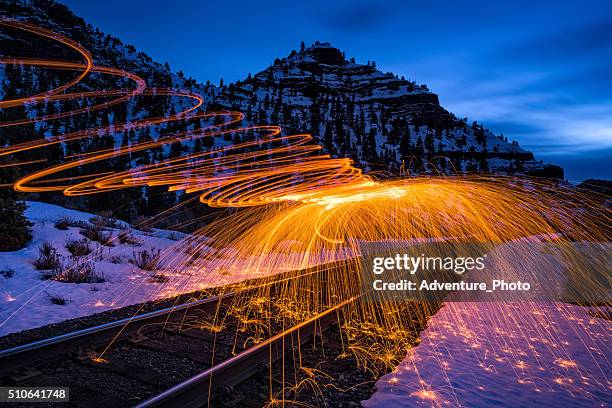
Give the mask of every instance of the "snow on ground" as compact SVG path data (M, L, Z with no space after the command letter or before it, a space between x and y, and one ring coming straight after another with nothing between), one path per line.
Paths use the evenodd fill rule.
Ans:
M156 283L151 271L144 271L128 261L133 258L135 252L148 251L155 253L159 250L163 251L171 247L183 234L177 232L154 229L149 232L138 231L119 221L117 227L109 230L115 238L121 230L127 228L138 243L132 245L123 245L118 242L112 247L104 246L96 242L88 240L92 253L81 258L92 261L95 266L95 273L104 278L104 283L70 283L41 279L41 271L36 270L33 263L39 256L39 248L43 242L51 243L67 266L75 262L65 246L67 242L84 239L79 227L70 227L66 230L61 230L55 227L55 222L64 217L69 217L72 221L87 223L94 215L39 202L28 202L27 217L34 224L32 230L33 240L24 248L17 251L0 253L0 270L14 270L13 276L7 277L0 276L0 335L18 331L144 301L159 298L162 294L161 287L163 283ZM60 296L68 302L64 305L52 304L50 296Z
M511 302L448 302L430 321L427 329L421 333L421 342L394 371L378 380L376 393L369 400L362 402L365 407L446 406L480 407L495 406L530 407L583 407L606 406L611 403L610 364L612 322L594 317L581 307L561 303Z
M601 316L609 316L609 309L602 308L598 310L555 301L541 301L527 295L526 300L521 300L514 295L503 301L491 301L491 295L483 294L484 301L460 301L456 291L429 323L420 336L421 343L411 350L401 364L391 373L381 378L376 384L377 390L369 400L362 402L365 407L447 406L476 407L583 407L610 406L612 402L611 364L612 348L612 321ZM541 284L554 289L559 281L550 272L534 269L543 258L534 257L526 262L514 257L512 274L524 280L537 280L535 271L542 273Z

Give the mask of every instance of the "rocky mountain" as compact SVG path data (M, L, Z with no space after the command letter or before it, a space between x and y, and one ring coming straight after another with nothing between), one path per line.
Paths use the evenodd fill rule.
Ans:
M246 114L243 125L262 124L280 124L285 134L310 133L333 156L351 157L357 165L368 171L384 172L390 177L416 173L447 174L470 172L515 173L556 178L563 178L562 168L535 160L532 153L477 123L458 118L440 106L438 96L423 85L380 71L372 61L362 65L329 44L319 42L291 53L262 71L235 83L214 85L197 81L180 72L173 72L169 65L156 62L145 54L88 24L65 6L50 0L4 0L0 5L0 16L31 22L53 30L77 41L90 51L96 64L124 69L143 77L150 86L189 89L205 97L205 109L236 109ZM128 103L112 106L102 112L93 112L35 124L4 129L0 135L0 146L90 127L130 121L149 116L168 115L180 110L189 103L181 98L156 96L136 98ZM108 132L86 141L64 143L58 147L35 153L50 162L62 162L66 156L154 139L173 132L197 129L202 124L192 121L180 121L172 124L119 132ZM0 99L41 93L74 77L73 73L27 66L6 64L0 66ZM92 210L102 202L122 203L114 209L125 218L154 213L183 198L153 187L139 191L113 193L112 200L81 199L80 208ZM79 56L49 41L11 28L0 27L0 54L4 57L59 58L79 60ZM231 142L222 138L186 143L175 142L163 147L135 153L125 160L112 161L110 170L121 171L131 166L150 163L190 152L217 148ZM0 110L0 121L37 117L91 105L94 101L82 99ZM82 90L122 88L126 81L108 75L93 73L76 87ZM11 168L13 173L1 175L5 182L37 167ZM60 197L45 197L57 201Z
M586 179L576 186L579 188L592 191L612 199L612 181L608 180L592 179Z
M496 135L475 122L468 124L467 119L460 119L440 106L438 96L423 85L377 70L375 63L359 64L328 43L318 42L309 47L302 46L300 51L292 51L288 57L276 60L273 65L245 80L222 87L221 95L215 100L219 105L245 112L248 120L257 123L280 123L288 133L309 132L334 156L350 157L366 169L387 170L397 173L402 166L413 173L520 172L532 175L562 177L561 169L535 161L532 153L520 148L517 142L510 142L501 135Z

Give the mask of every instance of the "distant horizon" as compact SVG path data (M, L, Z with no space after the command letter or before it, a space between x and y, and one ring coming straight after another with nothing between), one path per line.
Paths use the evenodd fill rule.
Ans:
M75 13L93 25L146 53L160 63L168 62L174 71L181 71L200 82L234 82L265 69L277 58L285 57L303 41L308 45L316 41L329 42L360 63L374 60L381 71L396 74L426 85L439 96L441 106L460 117L481 123L496 134L500 133L534 153L536 159L561 166L570 182L576 183L589 178L612 180L612 78L608 75L612 60L612 3L591 0L586 4L527 3L509 9L479 1L459 5L451 3L440 6L362 1L299 5L292 8L273 1L262 5L232 3L231 7L207 1L176 0L171 8L154 2L107 0L104 4L71 0L59 0Z

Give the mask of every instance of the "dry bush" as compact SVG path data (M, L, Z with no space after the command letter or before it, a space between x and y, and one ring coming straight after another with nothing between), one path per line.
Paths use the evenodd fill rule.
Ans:
M59 219L58 219L54 225L56 229L62 230L66 230L70 227L78 227L83 228L87 227L87 223L82 221L77 221L72 218L73 217L68 216L64 216Z
M90 219L90 223L100 228L116 228L117 224L117 219L110 210L105 210L100 212L94 217Z
M143 242L133 235L129 229L122 229L119 234L118 238L121 244L124 244L134 246L140 246Z
M161 251L153 249L151 251L145 250L133 252L133 257L129 262L133 264L139 268L143 270L152 271L158 268L160 261L159 257Z
M15 272L12 268L9 267L1 270L0 271L0 275L6 279L9 279L13 277Z
M70 299L69 299L58 294L54 294L46 293L51 303L57 305L65 305L70 302Z
M39 256L34 262L34 267L38 270L45 271L49 271L53 274L61 273L63 268L60 256L50 242L46 241L41 244L39 248Z
M169 277L162 273L156 273L152 275L151 276L149 280L152 283L165 283L169 281Z
M103 275L95 271L95 267L93 263L89 261L75 260L75 262L61 273L55 276L53 279L61 282L78 284L83 283L101 283L106 281Z
M71 253L71 255L76 257L83 256L87 255L91 253L91 249L89 243L89 241L85 238L81 239L68 241L65 246L67 250Z
M177 241L181 239L181 235L177 232L176 231L172 231L167 235L167 239L174 241Z
M85 228L80 230L80 234L93 241L99 242L101 244L105 246L114 246L112 239L112 232L106 231L100 227L94 225L90 225Z
M127 257L123 255L114 255L110 257L109 261L114 264L121 264L127 261Z
M150 219L142 215L137 217L135 221L133 223L133 227L141 231L146 232L150 232L152 231L152 227Z

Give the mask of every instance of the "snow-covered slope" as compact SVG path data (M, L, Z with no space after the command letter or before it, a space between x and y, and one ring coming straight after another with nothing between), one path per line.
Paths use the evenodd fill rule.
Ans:
M97 221L94 215L39 202L27 202L26 216L34 224L32 230L33 239L26 247L16 252L0 252L0 335L91 314L110 309L160 298L168 295L195 289L187 286L177 288L171 277L159 273L142 269L134 261L143 251L152 256L169 248L185 235L178 232L154 229L145 232L130 227L118 220L113 227L103 227L104 233L109 236L112 247L84 237L81 231L93 225L91 220ZM40 255L40 248L45 243L50 244L57 252L64 274L70 269L89 263L94 269L88 282L78 283L66 282L71 278L43 279L43 275L53 273L46 270L36 270L35 263ZM74 256L66 247L75 242L85 242L91 252L85 255ZM119 235L123 233L125 243L121 243Z
M210 238L200 235L192 235L138 225L132 226L103 215L94 215L44 203L30 201L25 214L32 224L32 239L25 248L12 252L0 252L0 336L6 334L107 310L197 291L298 269L303 265L303 257L293 252L267 253L265 257L274 268L262 266L261 254L239 255L235 248L211 249L207 244ZM341 256L352 257L349 250L341 254L326 252L309 254L309 261L324 263Z

